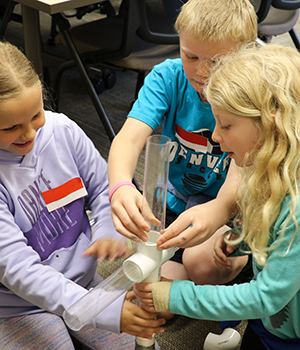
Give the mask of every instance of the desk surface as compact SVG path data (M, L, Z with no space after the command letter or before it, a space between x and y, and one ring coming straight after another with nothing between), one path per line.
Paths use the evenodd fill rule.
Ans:
M80 7L90 5L97 2L97 0L18 0L18 3L29 7L49 14L53 14Z

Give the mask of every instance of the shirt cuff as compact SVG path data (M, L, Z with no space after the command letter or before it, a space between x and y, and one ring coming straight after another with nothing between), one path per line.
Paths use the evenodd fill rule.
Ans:
M173 282L154 282L156 283L152 283L152 293L155 310L158 312L162 312L170 310L169 309L169 299L171 284Z

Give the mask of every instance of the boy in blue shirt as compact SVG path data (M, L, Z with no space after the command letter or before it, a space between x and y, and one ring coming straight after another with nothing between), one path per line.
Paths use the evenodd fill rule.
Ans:
M180 37L181 59L168 60L156 66L148 75L136 101L123 127L112 143L108 164L108 170L113 220L117 231L129 238L146 240L149 226L140 213L142 200L142 195L130 185L134 173L137 161L149 135L159 126L163 124L162 134L170 137L172 142L167 203L167 227L158 242L159 250L175 246L185 248L182 258L183 264L179 265L169 261L162 267L162 275L169 278L190 279L199 284L217 284L229 282L242 270L247 261L247 257L240 257L232 260L232 265L225 270L220 270L215 264L213 258L213 248L215 239L220 233L213 234L219 229L223 232L225 224L234 216L236 187L238 179L234 163L211 138L215 123L210 105L203 96L203 87L207 83L211 68L219 58L247 43L255 41L257 34L257 21L254 8L248 0L225 0L220 2L208 0L189 0L182 8L175 25ZM174 260L181 262L181 256Z

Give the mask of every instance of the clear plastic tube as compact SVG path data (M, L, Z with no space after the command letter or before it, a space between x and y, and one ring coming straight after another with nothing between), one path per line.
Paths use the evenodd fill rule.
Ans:
M138 245L138 251L129 258L124 261L123 266L102 282L86 294L63 313L63 317L68 327L73 330L77 331L87 324L103 310L135 284L143 281L152 282L159 280L160 276L160 266L166 261L173 256L176 249L172 248L162 251L157 250L156 242L160 234L156 231L150 231L148 242L140 242ZM145 342L147 340L141 339Z
M122 266L110 276L90 291L70 307L63 312L63 317L68 327L73 330L76 331L80 330L83 326L87 324L102 311L136 283L142 281L142 273L139 267L135 264L127 264L126 267Z
M143 195L142 214L151 226L151 230L161 232L159 231L165 228L166 201L169 169L169 157L171 142L170 138L166 136L157 134L148 137L146 145L145 156L144 182L143 185ZM150 209L155 218L161 222L156 226L149 218L148 210Z
M153 225L150 219L151 230L148 234L148 242L139 242L137 253L124 261L123 266L71 306L63 313L63 317L68 327L75 331L79 330L136 283L141 282L154 282L160 280L160 266L173 255L176 249L172 248L162 251L158 251L156 242L160 235L159 231L164 228L165 222L166 198L169 163L168 159L170 144L170 138L160 135L154 135L148 138L146 149L143 208L142 213L146 220L150 210L157 220ZM154 336L152 340L137 338L137 344L148 347L155 342ZM148 214L144 215L145 207Z
M171 142L170 138L166 136L157 134L148 137L146 145L145 160L144 182L143 189L143 197L142 214L150 225L151 230L148 235L148 241L152 241L154 248L152 251L146 254L156 262L156 267L142 282L156 282L160 280L160 271L163 258L162 251L158 251L156 242L160 235L159 231L165 228L166 203L169 168L169 157ZM153 349L155 341L155 336L153 335L151 339L136 337L136 350L141 349ZM151 219L149 219L149 210L158 221L155 222ZM139 247L144 250L144 247L140 242Z

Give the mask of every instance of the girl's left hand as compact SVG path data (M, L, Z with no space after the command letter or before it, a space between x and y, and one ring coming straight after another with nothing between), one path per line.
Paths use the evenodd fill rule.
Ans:
M132 251L124 242L107 239L101 239L103 240L98 240L93 243L83 254L83 256L88 256L93 255L97 257L100 264L102 262L107 258L111 263L115 261L115 260L124 256L129 256L132 252Z

